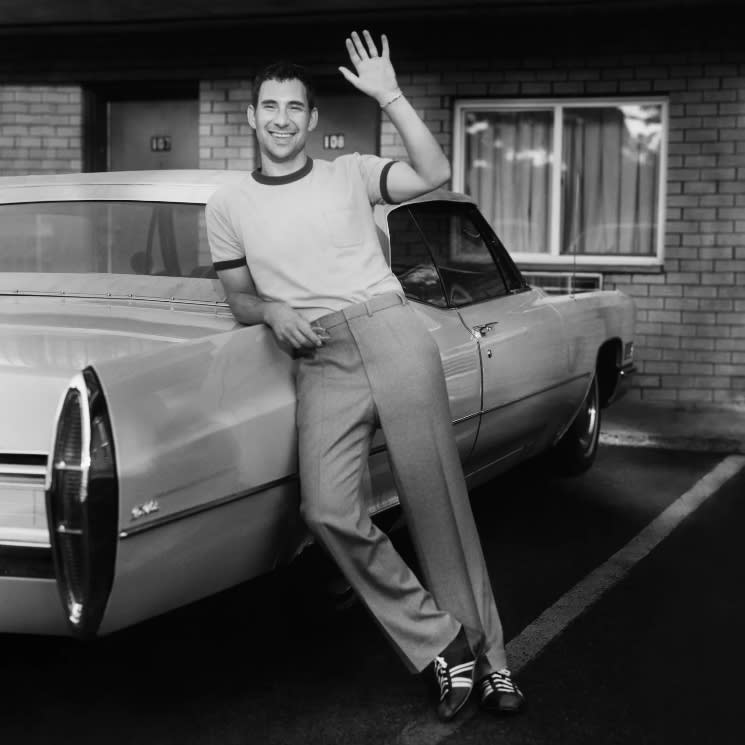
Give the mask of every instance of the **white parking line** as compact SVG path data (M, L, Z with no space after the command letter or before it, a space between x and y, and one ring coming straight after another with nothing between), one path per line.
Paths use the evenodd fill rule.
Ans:
M620 550L578 583L544 612L506 646L512 672L517 673L578 617L628 574L634 565L650 553L685 518L699 507L727 481L745 467L745 456L733 455L721 460L714 469L705 475L666 509ZM408 724L399 734L397 741L400 745L436 745L449 736L478 712L478 707L471 705L454 722L443 724L434 719L434 714L423 717ZM525 691L528 698L531 692Z

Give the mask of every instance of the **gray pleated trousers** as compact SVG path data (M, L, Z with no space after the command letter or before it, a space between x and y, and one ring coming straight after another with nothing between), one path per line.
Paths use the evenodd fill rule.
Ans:
M421 671L451 642L462 623L477 660L477 677L506 666L502 630L470 505L454 435L442 365L436 343L403 297L389 293L317 320L332 337L323 346L300 358L297 373L299 456L302 515L315 537L324 545L412 671ZM388 537L371 522L360 491L371 442L378 422L383 429L398 493L428 592L393 547Z

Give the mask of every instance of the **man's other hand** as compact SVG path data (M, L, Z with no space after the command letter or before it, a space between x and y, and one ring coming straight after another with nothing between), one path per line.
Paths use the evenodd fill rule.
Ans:
M288 344L294 349L320 347L324 341L313 330L309 322L304 319L301 315L286 303L278 302L271 302L266 304L264 311L264 321L273 331L279 342Z

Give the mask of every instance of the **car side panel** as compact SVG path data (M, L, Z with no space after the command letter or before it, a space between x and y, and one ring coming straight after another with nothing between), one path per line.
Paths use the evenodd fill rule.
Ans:
M600 291L555 297L551 299L552 304L561 316L566 340L567 364L570 374L595 366L598 352L602 344L610 340L616 340L624 345L633 341L634 317L634 305L632 299L618 291Z
M478 346L473 336L465 329L456 310L442 310L430 307L423 303L411 302L412 306L425 327L433 336L439 348L448 391L451 414L457 444L462 461L466 461L470 456L474 445L478 427L481 398L481 373ZM390 469L382 431L378 431L374 439L370 463L370 471L374 495L373 512L398 503L398 497Z
M568 370L561 317L541 291L531 291L499 298L459 309L465 323L471 328L489 324L490 328L483 331L479 342L484 382L482 419L474 455L476 464L487 467L502 459L507 463L522 459L551 439L575 402L579 405L586 383L587 370L575 370L571 375Z
M289 553L292 537L303 535L297 508L297 483L276 487L143 533L135 534L119 542L114 586L99 633L106 634L228 588L273 569L286 549Z
M119 534L114 585L101 629L103 633L200 598L267 571L281 559L297 527L297 503L294 364L289 355L277 345L270 331L263 326L244 328L183 344L160 353L120 360L95 367L107 399L113 429L119 480Z
M163 352L97 366L111 414L119 476L119 533L115 581L100 633L106 633L221 590L268 571L291 556L307 541L307 532L300 519L296 459L294 362L264 326L245 328L186 343ZM477 346L454 312L416 308L424 323L423 333L432 333L441 349L459 448L464 459L470 452L477 432L481 381ZM373 487L365 494L373 514L398 502L385 450L375 447L369 461ZM375 444L384 445L381 434Z

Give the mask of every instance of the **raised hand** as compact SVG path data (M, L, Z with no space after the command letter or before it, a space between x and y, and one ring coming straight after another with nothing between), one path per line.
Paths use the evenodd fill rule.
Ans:
M382 49L380 55L373 39L368 30L363 31L364 42L355 30L346 41L346 46L351 62L355 69L356 74L345 67L339 67L340 72L351 84L364 93L376 99L380 105L384 105L398 90L398 86L394 69L390 61L388 40L384 33L381 37Z

